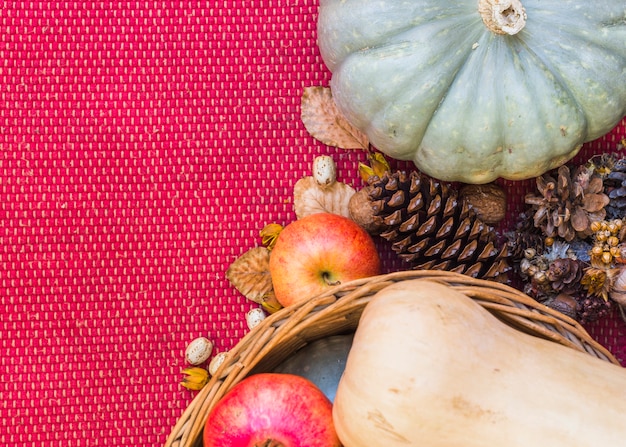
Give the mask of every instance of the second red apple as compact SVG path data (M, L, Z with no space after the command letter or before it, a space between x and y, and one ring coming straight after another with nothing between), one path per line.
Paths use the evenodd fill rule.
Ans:
M290 223L282 230L270 255L270 269L275 295L280 304L286 307L295 303L315 297L333 286L353 280L381 274L381 263L378 251L370 235L361 227L349 218L329 213L316 213Z

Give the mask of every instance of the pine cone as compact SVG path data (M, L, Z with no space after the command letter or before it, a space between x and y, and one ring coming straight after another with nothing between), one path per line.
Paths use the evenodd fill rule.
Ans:
M569 294L573 294L581 291L582 289L580 282L584 274L585 264L578 260L567 258L561 258L553 261L549 266L546 272L546 276L549 282L551 289L555 292Z
M623 219L626 215L626 159L623 158L616 161L611 168L611 171L605 176L604 183L605 191L609 198L609 202L606 208L607 215L606 216L607 219Z
M482 279L495 279L505 272L509 270L507 246L498 247L494 230L479 219L466 202L459 199L458 192L449 186L412 171L408 175L405 171L386 172L381 178L371 177L369 188L369 197L375 218L384 223L379 235L391 243L392 250L415 269L447 270Z
M519 271L523 278L527 282L525 292L539 301L543 301L548 297L552 297L558 294L564 294L573 295L585 292L580 280L584 277L586 264L575 257L567 243L557 241L543 253L539 253L532 249L528 249L519 264Z
M539 195L528 194L525 199L526 204L532 205L534 213L534 225L542 229L546 237L554 237L558 236L570 242L577 236L584 238L591 234L590 224L595 221L603 220L606 214L605 207L609 202L609 197L603 193L603 181L600 175L596 174L590 169L583 165L578 167L572 175L568 166L562 166L558 169L556 178L548 173L536 178Z
M509 252L512 260L518 261L524 258L527 250L533 250L538 253L542 253L545 248L545 238L540 229L534 226L533 213L521 213L514 231L508 234L509 240Z

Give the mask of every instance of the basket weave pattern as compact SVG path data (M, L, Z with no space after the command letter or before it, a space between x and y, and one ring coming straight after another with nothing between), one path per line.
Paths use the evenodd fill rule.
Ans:
M270 316L250 332L232 349L215 375L196 397L175 426L165 447L195 447L201 445L202 428L209 412L225 393L246 376L257 372L270 371L289 356L307 343L323 337L354 331L365 306L376 293L395 283L415 279L426 279L441 282L468 296L506 324L516 329L551 341L613 363L619 364L612 354L592 338L580 324L560 313L542 305L514 288L496 282L474 279L464 275L441 271L402 271L355 281L336 287L324 294L282 310Z

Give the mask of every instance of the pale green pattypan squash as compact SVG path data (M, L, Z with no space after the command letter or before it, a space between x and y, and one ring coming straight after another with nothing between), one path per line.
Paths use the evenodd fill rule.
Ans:
M318 43L323 60L332 73L331 89L338 108L352 124L368 136L372 145L392 158L413 161L420 170L440 180L486 183L500 177L517 180L535 177L566 162L578 152L584 142L599 138L616 126L626 113L626 2L620 0L321 0L318 21Z

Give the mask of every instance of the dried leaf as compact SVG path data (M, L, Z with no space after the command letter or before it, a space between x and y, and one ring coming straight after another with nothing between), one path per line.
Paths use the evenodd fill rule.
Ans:
M248 299L260 304L264 303L264 297L272 291L273 287L271 277L269 270L269 263L270 251L265 247L256 247L247 251L230 265L226 273L226 277L237 290Z
M301 100L301 118L308 132L316 139L327 145L337 147L344 149L362 149L366 150L369 146L369 141L366 135L350 124L338 109L333 99L330 88L317 86L319 87L305 87Z
M342 182L336 182L332 185L327 187L320 187L313 177L308 176L298 180L294 186L294 209L298 219L311 214L323 212L337 214L346 217L350 217L349 205L350 199L356 192L354 188Z

